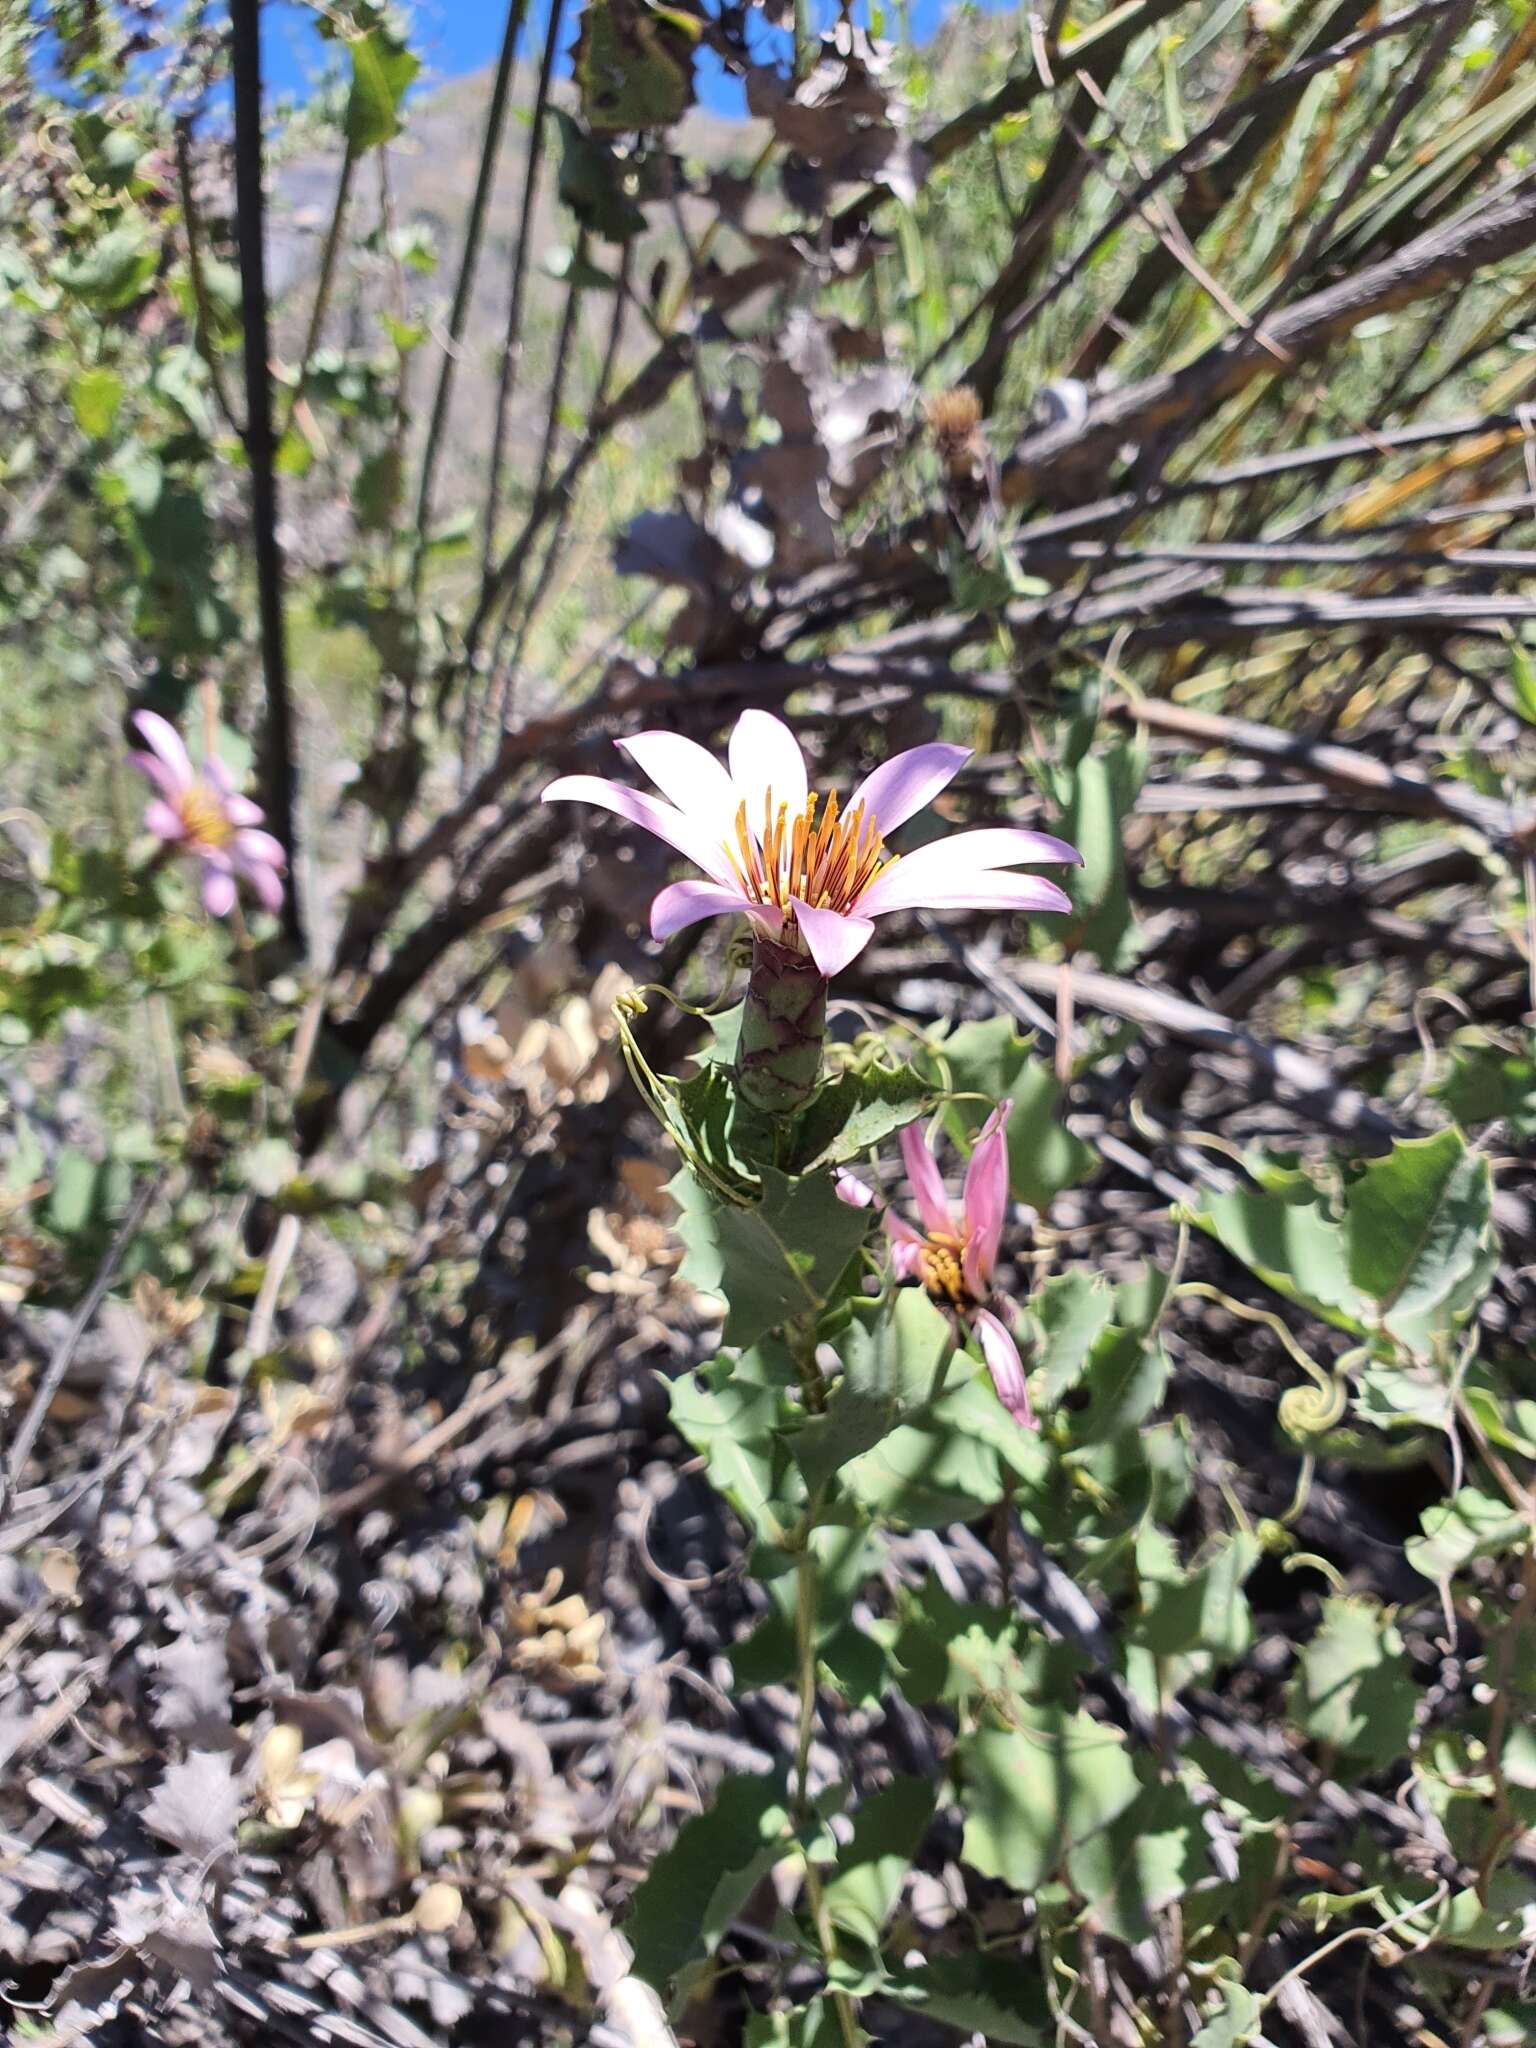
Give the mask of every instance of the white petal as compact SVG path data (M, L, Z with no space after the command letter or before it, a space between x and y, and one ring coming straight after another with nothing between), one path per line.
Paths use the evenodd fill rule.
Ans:
M733 886L722 845L696 822L669 805L607 779L589 775L573 775L559 778L543 791L541 801L576 801L592 803L643 827L677 849L723 887Z
M759 710L742 712L729 741L730 772L738 803L746 801L748 829L760 841L770 800L775 813L782 804L791 821L804 812L808 798L807 770L801 748L787 726L773 715Z
M733 836L740 800L725 766L698 743L684 736L660 730L650 730L619 739L616 743L677 808L722 839Z

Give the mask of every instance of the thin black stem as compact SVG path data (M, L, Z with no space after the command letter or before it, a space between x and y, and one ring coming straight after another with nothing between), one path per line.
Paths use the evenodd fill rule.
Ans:
M482 580L487 584L492 576L510 410L522 348L522 321L532 224L542 164L545 117L563 14L563 0L549 0L549 13L529 137L517 243L509 296L507 323L498 387L482 545Z
M265 279L262 102L258 0L230 0L238 244L242 294L246 419L244 441L251 481L251 506L265 692L262 781L268 824L284 848L290 866L281 915L286 938L297 954L305 953L305 940L297 893L295 817L298 779L283 616L283 561L278 536L278 508L269 362L268 304Z
M416 515L416 544L412 573L412 589L419 589L421 568L430 527L436 466L450 410L458 357L472 296L487 209L498 165L516 49L526 14L526 0L512 0L508 8L501 49L490 102L458 276L448 318L446 341L423 454Z

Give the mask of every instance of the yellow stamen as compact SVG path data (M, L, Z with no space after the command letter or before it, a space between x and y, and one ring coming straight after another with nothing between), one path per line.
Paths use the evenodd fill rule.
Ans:
M791 938L795 929L787 906L792 898L846 915L868 887L897 857L887 853L875 819L868 817L862 804L844 816L834 792L822 808L818 794L810 793L802 810L791 819L786 802L775 803L771 791L765 791L761 839L753 839L744 799L734 819L734 838L724 841L723 850L731 873L750 901L784 910Z
M224 805L216 793L199 783L184 791L178 799L176 808L188 839L195 844L221 850L233 840L236 828L229 819Z
M926 1241L917 1258L918 1275L927 1293L936 1301L958 1309L974 1305L963 1278L962 1248L958 1240L946 1233L937 1233Z

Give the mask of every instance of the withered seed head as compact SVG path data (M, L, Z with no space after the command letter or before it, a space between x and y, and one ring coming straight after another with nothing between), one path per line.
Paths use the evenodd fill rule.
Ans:
M926 411L928 424L939 456L952 478L968 477L985 451L981 433L982 408L978 395L971 386L961 385L936 394L927 401Z

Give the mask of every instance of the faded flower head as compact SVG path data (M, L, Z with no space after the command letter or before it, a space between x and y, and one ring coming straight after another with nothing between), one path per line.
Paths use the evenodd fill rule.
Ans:
M274 912L281 907L286 860L280 841L260 827L264 814L258 805L235 791L233 778L224 763L210 751L201 774L195 769L181 737L167 720L152 711L139 711L133 721L149 751L131 753L130 758L159 791L146 808L144 826L167 846L198 859L203 865L202 901L210 915L224 917L234 910L240 880L248 884L265 908Z
M864 950L880 915L913 908L1065 911L1071 908L1065 892L1047 879L1003 872L1024 863L1081 864L1075 849L1048 834L1012 828L967 830L899 857L886 844L892 832L941 793L971 754L965 747L934 742L896 755L865 778L844 803L811 791L803 751L787 726L768 713L749 709L736 721L724 765L691 739L658 730L617 741L663 794L663 802L606 778L580 774L559 778L543 791L543 801L589 801L644 827L692 860L709 879L671 883L652 905L651 930L658 941L714 914L745 914L759 939L808 957L822 978L837 974Z
M980 1132L966 1171L959 1216L951 1208L937 1160L916 1124L901 1130L901 1149L922 1231L888 1208L883 1218L897 1278L919 1283L938 1305L950 1312L975 1335L1002 1403L1024 1428L1037 1429L1021 1357L1009 1326L1013 1306L994 1293L993 1283L1008 1198L1007 1124L1013 1105L1009 1100L999 1104ZM846 1171L838 1176L837 1193L843 1201L863 1207L875 1200L871 1189Z

